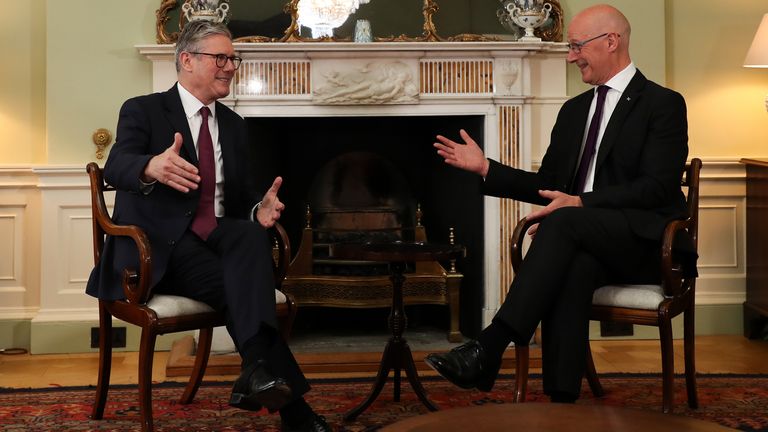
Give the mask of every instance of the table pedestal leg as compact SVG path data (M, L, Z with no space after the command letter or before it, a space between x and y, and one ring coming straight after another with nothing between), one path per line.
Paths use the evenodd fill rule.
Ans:
M402 292L404 263L397 263L391 263L391 279L393 287L393 300L391 312L389 318L389 325L393 335L388 341L383 353L378 373L370 394L361 404L347 413L344 418L348 421L354 419L366 409L379 395L387 379L390 370L394 370L394 401L400 401L401 370L405 371L408 381L421 402L431 411L435 411L439 408L429 400L423 387L420 383L410 348L402 336L407 320L405 316L402 299Z

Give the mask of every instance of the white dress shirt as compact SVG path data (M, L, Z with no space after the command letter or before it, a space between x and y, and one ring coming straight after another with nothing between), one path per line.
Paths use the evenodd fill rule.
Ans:
M214 157L216 176L216 184L214 198L214 209L216 217L224 217L223 199L224 189L224 181L223 162L220 142L218 140L218 123L216 119L215 101L207 106L210 110L210 114L208 118L208 125L213 145ZM197 140L202 123L202 116L199 111L205 105L201 102L178 82L178 88L180 97L186 116L191 134L193 138L195 149L199 152Z
M584 192L588 192L592 191L594 183L595 167L596 160L604 133L611 116L621 97L624 91L635 74L637 69L634 63L630 63L625 69L615 75L604 84L609 87L604 104L601 120L599 127L595 153L590 163L585 182L584 188ZM581 152L583 152L589 126L589 124L595 111L597 98L593 97L584 132ZM597 93L597 87L594 88L595 97Z

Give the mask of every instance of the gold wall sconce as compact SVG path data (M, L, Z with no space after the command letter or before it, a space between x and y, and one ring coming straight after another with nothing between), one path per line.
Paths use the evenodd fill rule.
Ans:
M110 131L104 128L99 128L94 132L92 136L92 140L94 144L97 148L96 153L96 158L100 160L104 158L104 152L106 148L111 144L112 140L112 136Z

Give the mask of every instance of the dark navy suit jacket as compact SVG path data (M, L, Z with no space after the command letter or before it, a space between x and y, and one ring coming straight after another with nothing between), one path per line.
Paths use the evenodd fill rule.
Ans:
M580 194L584 206L619 209L625 214L633 231L640 237L660 241L665 227L670 220L687 217L686 201L679 185L688 154L687 118L685 101L680 94L650 81L638 70L622 95L608 123L598 151L593 191ZM549 202L538 194L538 190L555 190L575 195L573 182L579 161L580 151L589 109L594 92L590 90L567 101L560 110L551 134L551 141L538 172L526 172L492 161L483 186L485 194L545 205Z
M183 146L179 155L194 165L198 164L194 143L176 84L169 91L132 98L125 102L120 111L115 143L104 166L105 182L117 188L113 219L118 224L137 225L145 231L150 241L153 268L152 283L153 288L165 274L172 248L187 229L195 213L199 197L199 190L182 193L157 182L149 195L141 193L139 179L146 165L152 157L165 151L173 142L174 133L179 132L183 135ZM261 198L253 186L247 131L244 120L225 105L216 102L216 110L225 181L224 192L225 217L248 219L254 206ZM131 239L108 237L99 265L92 272L85 292L100 299L111 300L124 298L121 280L123 267L138 269L138 255Z

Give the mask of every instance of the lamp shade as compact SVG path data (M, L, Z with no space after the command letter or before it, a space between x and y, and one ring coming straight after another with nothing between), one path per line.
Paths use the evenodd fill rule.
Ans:
M744 63L743 67L764 68L768 68L768 13L764 15L760 25L758 28L747 54Z

